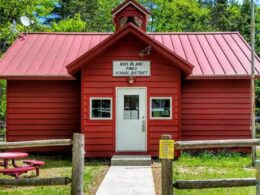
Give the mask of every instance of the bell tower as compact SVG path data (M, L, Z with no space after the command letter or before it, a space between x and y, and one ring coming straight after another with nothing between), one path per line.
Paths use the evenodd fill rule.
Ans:
M149 18L150 12L144 7L140 4L134 0L125 0L125 1L112 11L113 17L113 21L115 25L116 32L122 28L126 25L131 22L132 23L144 31L146 31L147 25Z

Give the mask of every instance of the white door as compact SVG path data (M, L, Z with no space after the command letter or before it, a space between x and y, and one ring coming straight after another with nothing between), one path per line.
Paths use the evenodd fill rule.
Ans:
M116 151L146 151L146 88L117 88L117 94L116 123L117 127L116 138Z

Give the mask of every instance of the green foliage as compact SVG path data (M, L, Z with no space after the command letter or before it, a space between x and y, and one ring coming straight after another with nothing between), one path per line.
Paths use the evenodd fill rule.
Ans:
M20 32L24 31L24 29L20 22L20 17L24 15L28 16L34 23L34 24L29 27L28 30L31 31L42 31L44 28L39 22L36 18L36 16L48 16L54 9L55 4L58 3L58 0L18 0L20 1L14 0L0 0L0 54L6 50L14 40ZM12 25L13 21L16 21L17 25L17 31L14 30Z
M64 19L57 23L56 22L52 23L51 28L49 29L50 31L63 32L84 32L86 28L86 23L80 19L80 14L76 14L73 18Z
M152 5L148 5L150 1L144 0L141 2L151 9L151 21L148 26L149 31L169 32L188 31L206 31L210 29L210 9L206 7L201 7L197 1L195 0L184 1L184 0L165 1L161 0L154 0Z
M86 26L85 31L92 32L109 32L113 30L114 28L112 21L112 17L111 10L117 6L120 2L120 0L110 0L112 1L104 0L87 0L89 1L83 0L60 0L62 8L57 10L57 11L62 17L63 18L72 17L76 14L74 13L79 13L81 17L82 21L86 22Z

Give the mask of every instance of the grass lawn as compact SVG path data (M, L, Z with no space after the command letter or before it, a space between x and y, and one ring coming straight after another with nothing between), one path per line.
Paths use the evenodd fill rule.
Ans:
M215 155L209 153L205 153L195 156L185 153L178 159L173 162L174 172L174 180L178 179L193 180L225 178L240 178L255 177L255 169L250 168L251 162L250 155L242 156L236 153L222 153ZM70 177L71 171L71 157L61 156L29 156L32 158L43 160L47 163L41 170L40 177L44 178L49 177ZM85 160L84 190L86 194L94 194L95 189L102 180L109 165L109 161L105 159L94 160ZM36 187L0 187L0 195L10 194L21 195L63 195L70 193L70 185L66 186ZM240 188L209 189L195 190L175 190L175 195L248 195L255 194L255 187L244 187ZM157 160L153 165L153 170L157 193L160 194L160 165ZM22 177L29 177L34 176L35 173L29 172ZM10 178L12 177L0 175L0 178Z
M31 159L35 158L36 159L42 160L46 162L46 165L40 169L40 178L55 177L71 177L71 157L57 156L30 156ZM57 186L35 187L0 187L0 195L40 195L65 195L70 194L70 185L65 186ZM93 187L97 181L96 176L103 172L107 169L109 162L108 160L92 160L90 161L86 160L85 163L84 186L84 192L87 194L92 194L91 192ZM26 174L23 174L22 177L31 177L35 175L35 171L31 171ZM3 176L1 173L0 178L7 178L11 179L13 177L7 176Z
M255 169L250 168L251 160L250 155L242 156L236 153L232 153L226 154L227 153L222 153L215 155L208 153L203 153L197 156L192 156L186 153L184 153L178 160L174 161L174 179L182 180L196 180L228 178L240 178L255 177ZM255 187L242 187L240 188L223 188L192 190L175 190L175 195L239 195L248 195L255 194Z
M242 178L255 177L255 169L251 168L251 158L249 154L244 156L237 153L223 153L216 154L208 153L202 153L198 155L194 156L187 153L183 153L181 157L173 162L173 180L205 180L210 179L233 178ZM174 189L175 195L251 195L255 194L255 187L241 187L239 188L222 188L191 190L180 190ZM160 163L157 161L153 163L153 172L157 195L161 194L161 189L160 185L161 181L161 170Z

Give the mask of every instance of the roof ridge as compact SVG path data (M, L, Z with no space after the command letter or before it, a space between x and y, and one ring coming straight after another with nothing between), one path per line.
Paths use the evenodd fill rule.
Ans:
M41 34L45 35L47 34L62 35L110 35L114 33L112 32L28 32L27 35L30 34L28 35L33 34L38 34L42 35ZM26 36L26 34L24 33L21 34Z
M166 34L177 34L175 35L182 34L189 34L187 35L192 34L190 35L197 34L195 35L200 34L239 34L239 32L237 31L221 31L223 32L219 31L214 31L210 32L148 32L148 34L153 34L158 35L163 34L161 35Z
M30 32L26 34L47 34L64 35L111 35L115 33L113 32ZM212 34L239 34L239 32L237 31L227 31L219 32L221 31L216 32L215 31L211 32L147 32L147 34L152 35L158 35L171 34L175 35L174 34L178 35L179 34ZM25 33L22 33L22 35L25 35Z

